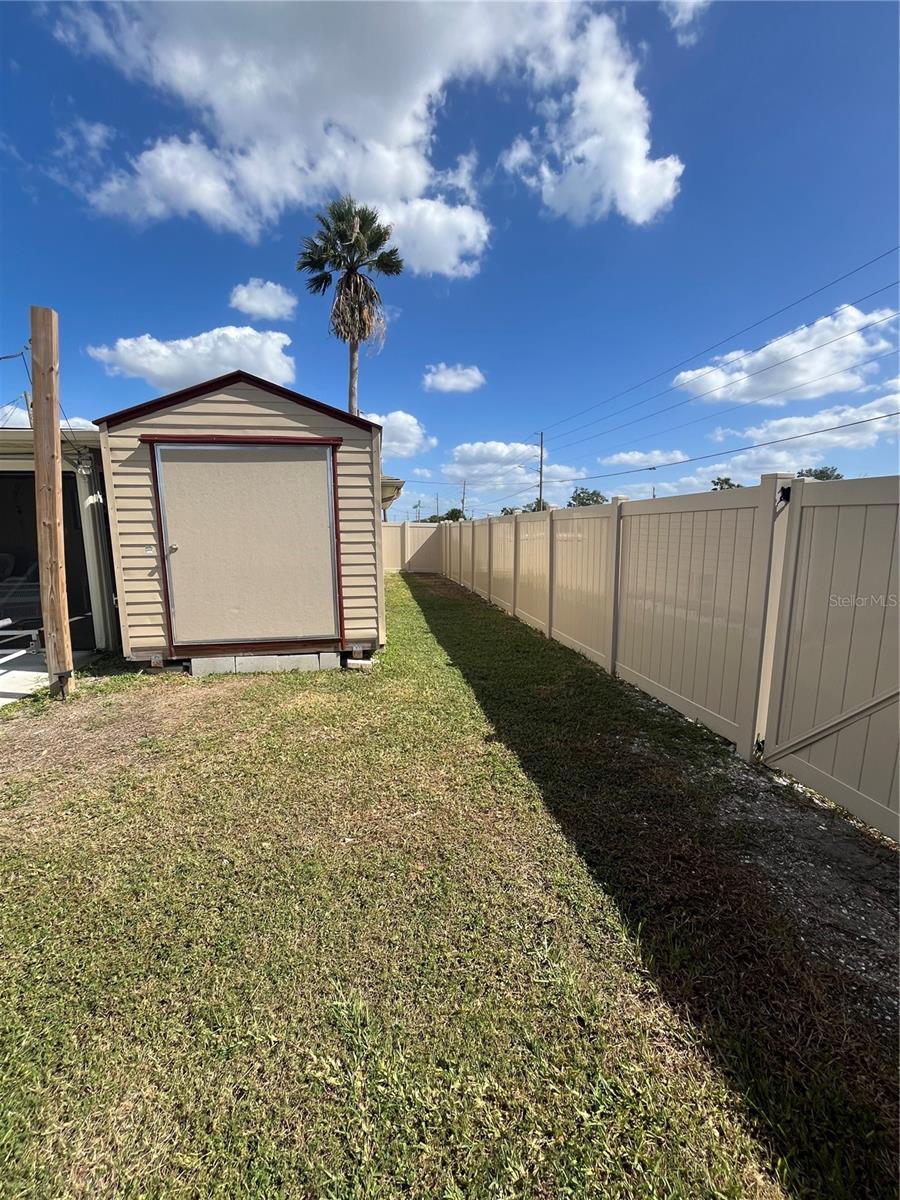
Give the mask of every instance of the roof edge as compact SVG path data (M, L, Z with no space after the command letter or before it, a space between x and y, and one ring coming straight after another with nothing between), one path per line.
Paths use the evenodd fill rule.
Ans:
M133 406L93 419L93 425L111 427L156 411L196 398L216 389L239 382L248 383L286 399L367 431L379 430L381 426L362 417L356 416L243 370L236 370L226 374Z

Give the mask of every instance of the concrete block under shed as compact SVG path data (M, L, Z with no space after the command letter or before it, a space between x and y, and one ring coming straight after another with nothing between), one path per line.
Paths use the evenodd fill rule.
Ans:
M339 653L333 652L323 652L319 654L320 664L320 669L325 670L336 669L340 669L341 665L341 657Z
M273 672L294 671L316 671L320 669L320 655L316 653L292 655L255 655L235 656L235 670L239 673Z
M190 662L192 677L202 677L214 674L227 673L234 673L236 669L236 664L235 656L191 658Z

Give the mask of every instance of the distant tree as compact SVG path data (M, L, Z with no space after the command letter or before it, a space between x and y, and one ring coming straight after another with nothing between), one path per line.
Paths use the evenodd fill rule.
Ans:
M584 487L576 487L573 492L571 497L566 507L578 507L602 504L608 502L608 497L604 495L601 491Z
M797 473L799 478L808 478L821 481L828 481L839 480L845 477L841 474L835 466L824 466L815 468L806 468L801 470Z
M330 328L333 335L349 345L348 409L353 415L358 413L357 393L360 343L383 340L385 328L383 302L371 275L398 276L405 266L396 248L387 245L392 235L392 225L381 223L377 209L357 204L349 195L328 204L326 211L316 216L320 227L315 236L304 238L296 269L307 273L307 289L314 294L323 295L329 291L337 274L330 316Z
M521 511L519 508L513 507L502 507L500 516L505 516L514 515Z
M742 485L733 481L729 476L720 476L711 481L712 485L711 490L718 491L742 487Z
M550 506L546 500L532 500L531 504L522 504L522 512L546 512Z
M459 522L467 519L464 514L462 509L458 507L449 508L445 513L431 516L426 520L433 523L446 521Z

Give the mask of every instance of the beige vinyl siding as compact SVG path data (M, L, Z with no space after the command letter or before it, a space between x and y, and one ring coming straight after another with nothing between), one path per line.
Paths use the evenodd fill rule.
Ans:
M305 436L344 439L337 453L337 493L341 541L340 570L344 602L345 638L349 641L380 642L380 590L378 578L380 551L380 514L376 497L377 435L246 383L235 383L225 391L207 394L102 430L102 440L124 649L135 658L167 653L162 575L163 565L154 505L150 446L139 441L141 435L221 434L236 436Z

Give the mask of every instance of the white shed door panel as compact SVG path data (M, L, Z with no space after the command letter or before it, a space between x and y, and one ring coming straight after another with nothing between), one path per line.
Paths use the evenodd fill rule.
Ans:
M259 445L157 445L157 459L174 645L338 637L331 467L327 446Z

